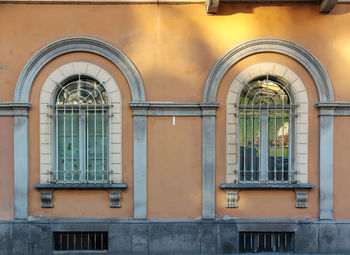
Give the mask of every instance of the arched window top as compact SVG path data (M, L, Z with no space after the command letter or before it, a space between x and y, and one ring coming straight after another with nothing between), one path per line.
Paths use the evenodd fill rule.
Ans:
M290 106L292 100L291 95L288 89L288 85L284 85L286 83L277 78L268 75L264 75L254 79L247 83L243 88L240 94L239 101L239 108L252 107L258 107L281 108L286 108Z
M86 75L75 75L66 79L62 84L58 84L59 88L55 102L58 105L90 105L101 106L109 104L109 97L107 92L103 84L96 79Z

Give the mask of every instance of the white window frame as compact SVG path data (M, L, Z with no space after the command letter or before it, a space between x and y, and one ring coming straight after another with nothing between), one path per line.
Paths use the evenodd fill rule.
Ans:
M50 174L51 165L55 160L56 156L52 147L53 145L50 139L50 132L49 109L48 105L54 103L57 84L71 76L80 74L89 76L103 83L106 90L110 97L111 111L111 126L109 134L110 146L110 151L108 152L110 164L110 168L109 183L122 183L122 104L120 90L116 82L110 74L104 68L88 62L71 62L60 67L50 74L43 86L40 97L40 183L45 184L49 184L51 179Z
M238 74L232 82L228 90L226 101L226 183L240 183L238 172L239 168L238 155L239 143L238 139L239 135L238 121L237 117L238 109L237 107L240 94L244 86L250 81L256 78L267 74L284 80L290 84L290 92L296 103L298 105L295 109L296 116L294 120L295 126L294 152L294 166L297 171L296 180L297 183L304 184L308 183L308 99L306 89L301 79L290 69L277 63L258 63L248 67Z

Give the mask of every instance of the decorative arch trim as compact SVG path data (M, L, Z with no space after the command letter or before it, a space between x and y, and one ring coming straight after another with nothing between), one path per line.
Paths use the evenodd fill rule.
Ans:
M71 37L58 40L45 46L32 57L25 66L21 73L16 86L14 102L29 102L30 93L34 80L42 68L48 63L54 59L66 53L79 52L88 52L97 54L109 60L114 64L122 71L126 78L130 87L133 102L141 102L145 101L145 96L144 87L140 76L136 68L126 55L125 55L119 50L110 44L94 38L84 37Z
M292 58L300 63L310 74L317 88L319 100L321 102L333 102L334 98L333 87L326 71L319 61L307 50L299 45L289 41L280 39L270 38L262 38L249 41L241 44L233 48L229 51L221 58L218 60L210 72L206 81L203 97L203 102L215 102L216 100L217 90L224 75L232 66L244 58L254 54L269 52L283 54Z

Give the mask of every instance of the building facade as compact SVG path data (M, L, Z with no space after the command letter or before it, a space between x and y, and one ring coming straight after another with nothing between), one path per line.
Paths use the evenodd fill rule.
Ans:
M349 148L350 94L347 78L350 55L349 39L350 7L347 2L240 3L212 1L208 2L178 2L58 1L0 1L0 82L2 90L0 94L0 163L0 254L222 254L267 252L280 253L350 253L350 204L347 198L348 174L347 152Z

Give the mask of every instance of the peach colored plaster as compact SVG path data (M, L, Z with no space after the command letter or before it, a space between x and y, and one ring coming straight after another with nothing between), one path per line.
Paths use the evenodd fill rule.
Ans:
M320 15L318 4L289 5L221 4L217 15L207 16L204 5L199 4L185 5L75 5L53 4L1 4L0 13L0 37L7 40L0 40L1 58L1 65L7 65L7 69L1 70L0 81L2 88L0 101L12 101L15 87L20 72L32 55L45 45L61 38L75 36L91 36L112 43L132 60L142 75L148 101L201 101L203 86L210 70L218 59L231 48L248 40L264 37L272 37L290 40L306 48L319 59L329 74L335 88L335 96L337 100L350 100L350 86L344 86L344 81L348 80L348 72L344 66L350 66L350 52L348 27L350 27L350 5L337 5L330 15Z
M334 126L334 130L336 130L334 137L334 175L334 218L336 219L343 220L350 219L350 212L349 189L350 178L349 169L349 163L350 141L349 129L350 125L350 117L335 117Z
M175 126L172 117L149 117L148 120L148 210L148 217L155 219L194 219L201 216L201 119L197 117L175 117Z
M13 209L14 203L14 180L13 173L14 169L13 160L13 117L0 117L0 139L1 143L0 150L0 203L0 220L8 220L13 219L14 215Z

